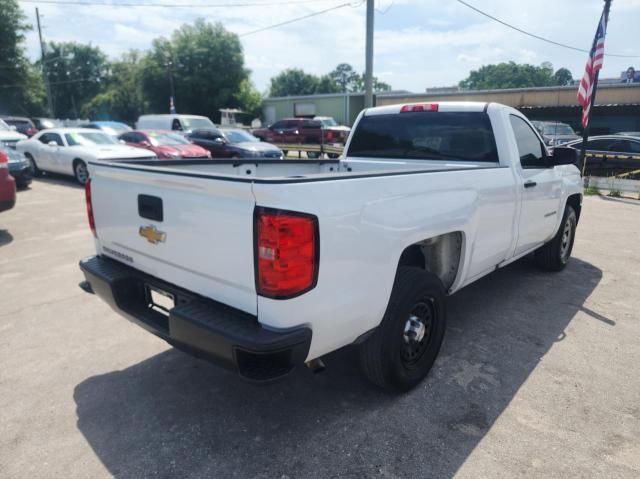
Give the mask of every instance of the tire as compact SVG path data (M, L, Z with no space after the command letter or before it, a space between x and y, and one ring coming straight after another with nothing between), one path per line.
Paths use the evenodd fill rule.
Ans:
M543 269L548 271L557 272L563 270L566 266L570 258L575 238L575 234L577 225L577 216L572 206L566 205L563 218L557 233L553 239L535 251L535 259L538 266Z
M310 159L317 159L321 157L321 153L319 152L308 151L307 153L307 157Z
M34 177L38 177L42 176L42 172L37 166L35 160L30 153L25 153L25 156L29 162L33 178Z
M405 392L415 387L426 377L434 363L442 343L446 325L445 289L439 278L419 268L401 266L398 270L388 305L381 323L371 335L360 345L359 356L361 368L365 376L375 384L390 392Z
M89 179L89 174L86 163L82 160L76 159L73 164L74 174L76 180L79 184L84 185Z
M336 153L328 153L328 157L331 159L335 159L339 158L340 155Z
M288 154L288 150L282 150L283 156L286 158Z

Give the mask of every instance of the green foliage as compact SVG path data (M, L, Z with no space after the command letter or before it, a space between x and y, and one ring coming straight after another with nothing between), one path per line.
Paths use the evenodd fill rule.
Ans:
M132 50L110 64L110 74L107 80L105 89L82 106L81 115L95 120L118 120L133 124L146 110L145 94L142 88L142 69L140 52Z
M64 118L78 118L83 105L103 91L108 79L109 65L106 55L97 47L73 42L53 42L48 45L44 59L53 102L54 116Z
M513 88L538 87L560 85L566 85L572 78L570 71L565 68L561 68L554 73L553 67L550 63L546 62L538 66L526 64L517 64L512 61L510 62L491 65L484 65L478 70L471 71L468 77L459 83L460 87L472 90Z
M597 187L591 186L589 186L584 189L584 195L590 196L599 195L600 195L600 191Z
M610 190L607 196L617 198L623 197L620 191L613 189L611 190Z
M262 117L262 111L263 101L262 96L259 91L257 91L253 85L248 79L244 79L240 84L238 91L235 95L234 99L238 107L249 115L251 119Z
M326 75L318 76L307 73L300 69L288 69L283 71L271 79L270 88L270 96L274 97L317 94L326 93L351 92L360 92L364 90L364 75L357 74L351 65L344 63L338 65L335 69ZM391 86L373 77L373 91L391 91Z
M175 104L178 112L185 112L208 116L215 121L219 121L220 115L218 109L234 105L241 83L249 77L249 71L245 68L242 47L237 35L226 30L220 23L212 24L198 18L193 25L184 25L172 33L171 39L161 38L154 40L152 48L145 56L143 62L143 87L147 95L150 110L159 113L169 111L169 101L171 94L171 79L173 79Z
M9 114L18 114L41 113L44 107L43 101L44 95L41 79L37 70L32 67L26 57L24 49L25 32L30 30L31 26L25 22L25 18L16 0L1 0L0 5L0 86L0 113Z

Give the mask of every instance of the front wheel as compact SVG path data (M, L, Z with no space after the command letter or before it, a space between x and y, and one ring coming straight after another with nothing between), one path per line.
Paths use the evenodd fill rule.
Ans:
M562 221L559 229L553 239L535 251L535 260L539 267L546 270L555 272L560 271L565 268L570 258L574 242L577 223L577 216L575 211L571 205L566 205Z
M25 156L28 160L32 176L35 177L40 177L42 174L41 170L37 167L36 163L32 155L26 152Z
M89 172L87 166L85 162L81 160L76 160L74 163L74 175L76 180L79 184L84 185L89 179Z
M419 268L411 267L399 267L387 309L381 323L360 347L360 363L365 376L374 383L387 390L395 392L402 392L410 390L422 381L433 365L440 349L443 340L446 324L445 289L438 277Z

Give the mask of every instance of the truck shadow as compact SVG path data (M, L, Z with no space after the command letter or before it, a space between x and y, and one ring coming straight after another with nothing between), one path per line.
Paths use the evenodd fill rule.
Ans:
M33 187L33 182L38 182L69 187L76 189L84 189L84 187L77 182L74 177L55 173L46 172L41 176L33 179L32 185Z
M574 258L563 273L552 275L537 271L526 259L482 279L450 298L448 330L440 357L427 380L409 395L394 397L371 387L359 374L354 350L347 348L326 357L327 371L317 375L301 369L284 381L257 387L213 366L171 349L125 369L89 378L75 387L74 397L77 407L78 427L111 474L117 477L169 476L192 477L370 477L452 477L488 431L552 345L567 336L566 328L579 310L613 328L616 322L582 305L599 282L603 272L589 264Z
M9 244L13 241L13 237L11 233L7 230L3 229L0 229L0 247Z

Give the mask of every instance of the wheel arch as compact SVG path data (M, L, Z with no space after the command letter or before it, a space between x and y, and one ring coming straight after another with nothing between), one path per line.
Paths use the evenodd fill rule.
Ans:
M581 193L577 193L571 195L567 197L566 205L571 206L573 206L572 207L576 213L577 219L579 222L581 211L582 199L583 195Z
M401 254L398 262L397 269L403 266L414 266L436 275L442 282L447 292L457 280L461 267L463 243L463 232L459 231L454 231L425 239L407 246Z

